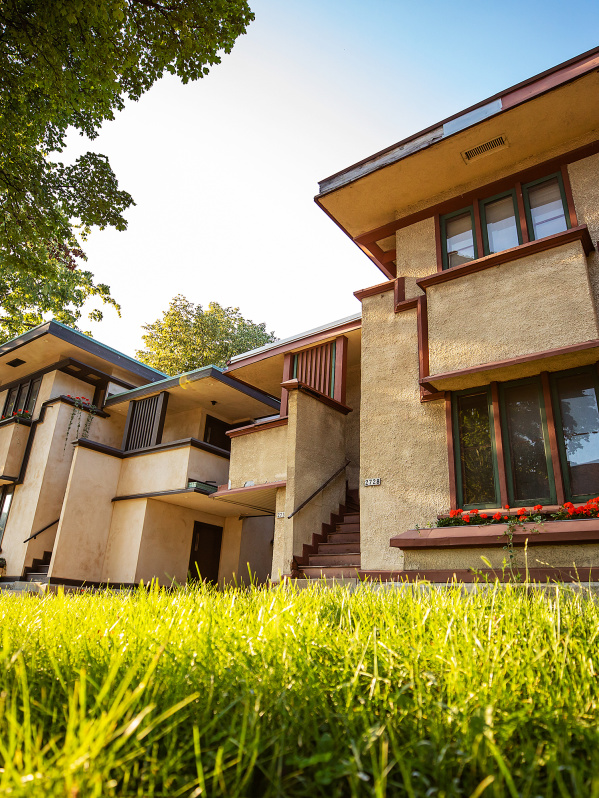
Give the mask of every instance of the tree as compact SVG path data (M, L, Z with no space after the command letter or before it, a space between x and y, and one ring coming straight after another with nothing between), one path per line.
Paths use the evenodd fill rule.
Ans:
M170 375L191 371L207 365L224 366L229 359L237 354L277 340L273 333L267 333L265 323L257 324L242 317L238 308L224 307L212 301L205 311L200 304L196 305L180 294L174 297L161 319L142 327L148 333L142 337L146 348L136 352L136 357L143 362Z
M106 157L90 151L68 166L54 159L52 153L63 152L67 130L73 127L93 140L103 122L114 118L114 112L122 109L126 99L137 100L166 72L176 75L185 83L207 75L210 66L219 63L221 50L228 54L253 17L246 0L50 0L1 0L0 5L0 266L23 273L54 276L71 260L84 257L79 239L93 226L127 229L123 212L134 203L132 197L121 189Z
M99 297L104 304L112 305L120 316L120 307L110 295L110 289L106 284L94 284L92 273L81 269L71 269L61 264L54 267L51 272L43 274L19 272L6 267L0 261L0 340L8 340L43 322L46 315L50 314L53 318L62 323L78 329L78 322L82 314L81 307L89 297ZM89 313L89 318L95 321L102 320L102 312L97 308Z

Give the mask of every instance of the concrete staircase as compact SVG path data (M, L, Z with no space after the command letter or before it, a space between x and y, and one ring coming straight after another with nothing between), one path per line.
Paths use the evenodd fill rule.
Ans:
M52 551L45 551L42 559L34 558L32 565L24 569L23 581L30 582L34 582L40 584L48 584L48 571L52 555Z
M323 523L321 533L313 536L312 544L304 547L302 556L296 558L296 567L292 576L308 579L341 579L356 578L361 563L360 546L360 520L358 491L348 491L345 504L339 507L338 513L331 515L330 523Z

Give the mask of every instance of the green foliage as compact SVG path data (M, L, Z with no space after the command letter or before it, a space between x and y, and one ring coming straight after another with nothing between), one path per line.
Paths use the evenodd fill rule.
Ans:
M599 696L597 637L599 605L580 591L561 586L550 592L516 585L482 586L477 593L465 594L458 585L441 591L407 587L399 590L291 588L216 591L208 587L44 597L0 597L0 625L3 637L0 673L0 794L29 798L197 797L326 798L401 796L412 798L550 798L597 796L599 788Z
M2 267L41 274L60 263L65 251L79 248L73 220L78 220L84 233L90 226L126 228L123 212L134 202L128 193L121 191L106 157L89 151L70 166L53 159L50 154L63 151L67 129L74 128L93 139L104 121L114 119L114 112L123 108L126 99L137 100L166 72L176 75L185 83L207 74L210 66L220 62L220 51L230 52L238 35L242 34L253 17L245 0L47 0L4 0L0 5L0 252Z
M120 305L111 297L109 285L95 284L91 272L58 264L51 265L45 274L17 271L5 265L0 257L0 340L8 340L43 322L50 315L59 322L78 329L78 322L82 315L81 307L89 297L97 297L105 304L112 305L120 316ZM103 318L102 310L96 309L88 313L90 320L99 321Z
M174 297L161 319L142 327L148 333L142 337L146 348L136 352L136 358L150 366L170 375L191 371L207 365L224 366L229 359L235 355L277 340L273 333L267 333L265 323L257 324L242 317L238 308L224 307L212 301L205 311L200 304L195 305L181 294Z

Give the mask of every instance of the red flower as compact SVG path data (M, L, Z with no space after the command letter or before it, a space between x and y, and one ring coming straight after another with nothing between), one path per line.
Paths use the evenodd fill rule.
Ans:
M458 510L457 508L455 512L456 514L457 515L462 514L463 512L463 510L458 508Z
M571 502L565 502L563 506L568 509L571 508L575 507L574 506Z
M469 512L474 515L479 513L479 510L477 509L473 509Z
M456 510L451 510L450 513L450 518L453 518L458 514Z
M504 504L504 509L509 510L510 508L510 506L506 504L505 506Z
M470 523L470 519L469 515L465 515L462 520L466 523Z
M577 512L575 508L572 506L567 509L568 515L573 516Z
M496 520L501 520L501 514L500 512L497 512L493 515L493 519Z
M535 505L533 509L536 511L538 511L542 510L542 505L538 504L539 505Z
M481 519L488 519L488 514L484 513L481 513L480 516Z
M527 514L527 512L526 508L519 508L517 512L518 517L519 516L522 516Z
M510 520L509 519L509 516L505 515L504 517L503 515L503 519L506 521Z

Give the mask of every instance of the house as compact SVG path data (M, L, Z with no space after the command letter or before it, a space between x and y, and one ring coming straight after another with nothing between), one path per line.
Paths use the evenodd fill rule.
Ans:
M599 47L475 105L322 181L315 201L382 273L376 284L355 292L362 312L232 358L225 370L209 367L171 379L51 321L0 348L0 397L7 419L0 421L3 551L9 580L46 572L51 583L134 584L154 578L167 585L196 572L219 583L247 579L249 568L258 581L290 575L445 581L454 577L468 581L487 573L504 578L507 546L511 570L527 568L534 579L592 579L599 568L599 520L593 517L519 527L476 525L476 512L509 518L540 504L548 514L569 502L577 506L599 494L599 255ZM470 522L436 529L436 521L462 509ZM72 396L92 397L98 412Z

